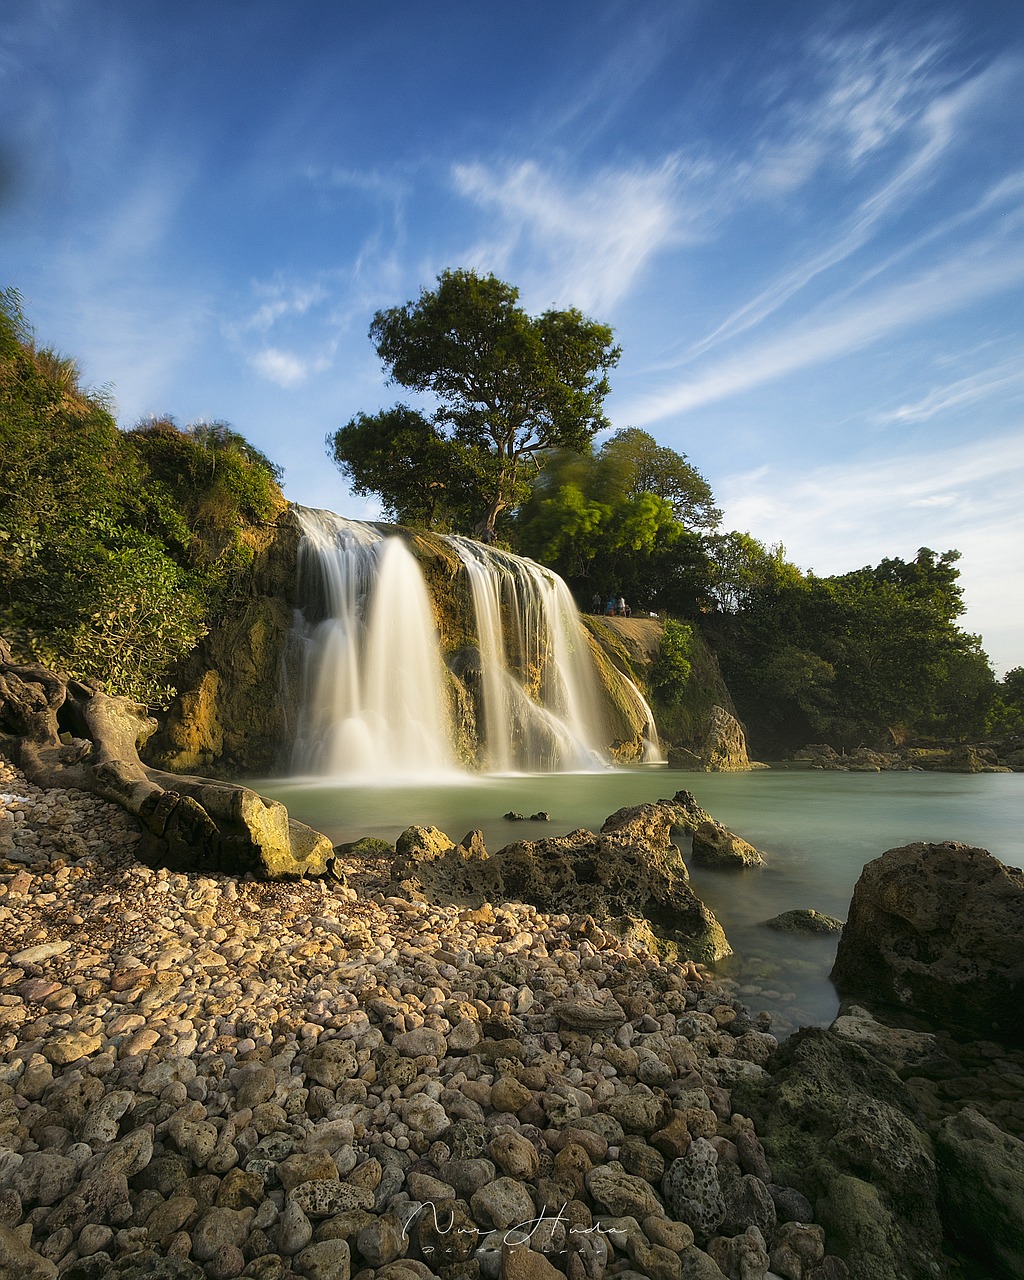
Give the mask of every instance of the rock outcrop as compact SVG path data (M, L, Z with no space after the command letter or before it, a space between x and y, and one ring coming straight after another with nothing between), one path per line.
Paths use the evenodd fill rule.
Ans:
M650 936L660 949L697 962L710 963L732 953L717 918L690 889L684 861L668 836L668 825L659 828L653 815L649 823L600 834L580 830L563 837L513 843L490 855L479 832L470 833L458 846L434 828L411 828L399 838L391 878L414 896L434 902L455 902L471 908L507 901L527 902L541 910L590 916L618 935Z
M969 1107L943 1121L938 1130L936 1145L942 1199L952 1234L972 1256L983 1260L992 1275L1009 1278L1024 1275L1024 1142L998 1129L975 1109Z
M1024 1025L1019 1014L1024 998L1024 872L1006 867L985 850L953 842L940 844L918 843L890 850L865 866L855 888L848 919L841 935L832 979L842 996L857 999L871 1007L894 1009L925 1018L933 1024L979 1038L1024 1041Z
M140 820L149 836L149 856L157 863L174 868L248 872L271 878L323 873L334 851L329 839L312 829L290 819L283 804L265 799L247 787L196 777L184 777L144 766L138 751L157 727L142 705L107 695L97 683L72 680L39 666L15 663L7 646L0 639L0 744L35 785L87 790L117 804Z
M763 865L763 854L745 840L723 826L698 804L692 793L685 789L677 792L672 799L620 809L608 818L602 827L602 833L644 840L667 847L673 834L690 841L690 855L697 864L723 868L741 868Z
M179 694L147 748L146 759L155 766L177 773L214 772L224 777L265 775L280 767L282 748L288 740L288 703L282 696L282 684L296 655L289 654L287 642L294 614L299 529L294 514L289 509L254 536L253 561L241 598L233 600L218 623L174 673Z
M723 707L715 705L711 709L704 738L698 754L704 770L711 772L736 772L768 767L749 759L745 732L736 717Z
M861 772L899 771L922 771L968 773L1010 773L1024 768L1024 761L1011 750L1001 757L991 745L960 744L950 747L922 747L904 746L896 750L877 750L862 746L841 754L827 744L809 744L794 753L793 759L824 770Z

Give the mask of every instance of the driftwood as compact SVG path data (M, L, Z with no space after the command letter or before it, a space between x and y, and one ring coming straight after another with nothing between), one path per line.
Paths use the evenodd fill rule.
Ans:
M149 836L153 859L176 869L218 870L277 878L323 873L334 852L329 838L290 818L285 807L241 785L168 773L145 766L138 752L157 727L146 708L127 699L106 694L98 682L73 680L35 664L16 664L6 643L0 638L0 745L33 784L48 788L72 788L92 792L136 815Z

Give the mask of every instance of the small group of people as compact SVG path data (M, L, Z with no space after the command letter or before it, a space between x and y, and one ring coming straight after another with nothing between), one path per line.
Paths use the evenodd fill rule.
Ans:
M592 612L606 616L631 617L631 610L622 596L610 595L604 603L601 594L595 591L592 602Z

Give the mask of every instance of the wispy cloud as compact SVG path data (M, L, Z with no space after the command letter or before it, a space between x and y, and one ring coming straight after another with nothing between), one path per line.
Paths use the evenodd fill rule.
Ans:
M912 557L920 546L961 550L960 570L968 611L963 625L982 634L987 650L1000 671L1023 662L1020 647L1020 577L1024 556L1024 510L1018 498L1024 487L1024 433L1017 431L985 442L882 459L858 459L799 472L788 462L784 473L773 466L730 476L716 487L729 525L752 530L766 542L783 541L791 559L824 574L845 572L888 555Z
M477 163L455 165L452 177L457 192L502 219L500 235L478 246L471 255L482 265L504 270L512 255L528 261L551 282L546 287L589 310L606 311L625 295L659 252L671 245L696 241L702 211L687 209L677 196L686 164L680 156L670 156L657 166L600 171L582 183L552 172L531 161L500 168Z
M330 359L325 356L309 358L274 347L264 347L249 357L250 364L260 375L284 388L290 388L305 382L311 375L325 371L330 365Z
M910 423L927 421L942 413L989 398L1002 392L1024 390L1024 353L1020 353L1015 359L935 388L916 401L879 415L877 419L879 423Z
M752 343L695 376L677 382L625 406L621 412L634 424L644 426L676 414L730 397L796 371L870 347L897 330L954 312L981 298L1007 290L1024 280L1024 257L1018 244L991 245L981 240L927 272L841 308L820 307L763 343Z
M960 136L960 126L976 103L1003 77L1001 68L988 68L963 85L939 94L937 66L943 47L937 41L907 48L881 46L877 38L863 46L847 41L823 48L823 61L838 65L837 80L816 99L801 105L791 138L762 145L759 162L750 166L751 184L777 188L787 178L791 187L800 184L842 144L848 166L858 167L868 154L907 136L907 146L897 166L846 218L831 242L789 269L737 309L676 361L684 363L762 323L813 281L863 248L888 216L901 212L909 201L919 198L936 177L940 163Z
M304 317L313 306L326 300L329 294L322 280L311 281L288 282L278 279L271 282L259 282L254 285L254 292L258 297L262 296L265 300L240 324L243 329L265 333L276 324L287 317Z

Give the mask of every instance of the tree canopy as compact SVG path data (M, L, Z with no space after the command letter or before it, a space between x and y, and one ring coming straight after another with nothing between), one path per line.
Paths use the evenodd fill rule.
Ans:
M515 517L515 540L520 549L556 569L569 582L580 602L589 606L594 595L624 595L633 607L666 610L689 617L705 606L711 570L698 531L719 519L709 484L681 455L659 445L645 432L630 428L614 433L597 452L577 453L562 451L552 454Z
M608 373L621 356L609 326L590 320L576 309L552 310L533 318L518 304L518 290L505 282L467 270L447 270L414 301L375 313L369 334L393 384L433 397L435 404L430 414L401 405L374 415L359 414L327 439L330 453L359 491L377 493L389 511L460 524L472 506L477 533L493 538L497 517L525 497L524 464L543 465L543 455L555 448L582 449L607 422L601 406L609 390ZM416 484L435 490L426 503L410 497L410 477L385 456L387 442L403 446L402 453L417 467ZM384 446L373 445L373 432L378 432Z
M884 559L879 565L828 578L805 575L786 563L780 547L774 557L740 556L735 612L722 614L718 628L723 670L740 710L758 737L788 748L819 740L845 747L903 741L908 735L933 733L954 738L981 732L995 683L979 638L964 632L955 624L963 609L956 550L940 554L922 547L914 560ZM751 551L742 544L750 535L741 535L731 551Z

